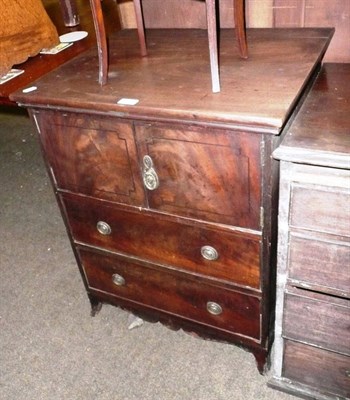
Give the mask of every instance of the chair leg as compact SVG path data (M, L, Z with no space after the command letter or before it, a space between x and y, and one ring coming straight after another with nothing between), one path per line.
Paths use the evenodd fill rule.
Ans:
M215 93L220 92L219 68L218 63L218 51L217 34L216 11L216 0L206 0L207 25L208 29L209 52L211 73L212 87L212 92Z
M237 41L240 55L244 59L248 58L248 54L246 34L245 25L244 1L245 0L233 0L234 12L234 16L236 36Z
M141 0L135 0L133 1L134 5L135 13L139 40L141 53L142 56L147 56L147 49L145 37L145 30L144 26L142 9Z
M77 10L76 1L74 0L59 0L63 17L65 27L73 27L79 25L80 21L79 15Z
M95 28L97 42L99 65L99 77L98 79L100 84L103 85L107 83L108 75L108 52L105 27L102 10L101 4L101 0L90 0L90 3L92 11L93 20Z

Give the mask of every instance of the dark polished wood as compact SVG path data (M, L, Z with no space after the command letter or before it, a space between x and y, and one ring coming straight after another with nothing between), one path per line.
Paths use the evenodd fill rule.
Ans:
M219 97L211 93L207 53L207 38L204 30L153 30L149 32L149 40L153 43L151 56L146 59L139 57L137 33L133 30L123 30L111 37L110 48L109 80L107 85L100 87L97 77L98 67L98 60L95 48L66 64L52 74L41 79L37 86L38 90L28 95L16 93L16 101L26 103L29 97L37 105L45 105L52 101L59 107L77 108L99 112L111 112L132 118L163 119L178 121L184 120L194 123L199 122L234 127L242 126L247 130L268 131L275 134L279 134L286 120L292 111L321 58L326 50L334 31L329 28L311 29L259 29L248 30L251 56L248 61L235 58L235 51L231 45L233 30L223 30L221 34L222 51L221 58L221 79L223 87ZM120 105L116 102L123 97L139 99L137 106ZM60 91L52 82L60 79ZM181 55L176 49L181 48Z
M155 321L160 321L175 328L183 328L206 338L229 341L253 352L260 372L264 371L270 345L276 238L278 170L270 155L279 143L281 130L295 114L295 110L314 78L333 33L332 29L305 30L261 30L248 32L253 59L236 61L232 41L233 30L221 31L223 89L218 95L211 92L207 45L207 32L202 30L152 30L147 34L150 45L148 58L140 58L137 30L122 31L110 38L109 80L105 86L99 85L97 74L99 63L95 48L90 50L36 82L37 90L27 94L19 91L11 97L28 108L39 131L43 153L94 314L102 302L119 306ZM134 105L121 105L121 101L135 100Z
M107 84L108 75L108 58L109 60L108 51L106 33L105 25L103 20L103 16L101 6L101 0L90 0L94 24L96 33L97 47L98 56L99 62L99 67L98 80L101 85Z
M245 0L233 0L234 15L235 27L236 38L238 45L239 50L241 58L248 58L248 49L246 33L245 24Z
M195 277L190 278L173 270L165 270L157 267L153 264L140 263L136 260L131 261L129 258L121 256L101 254L94 252L87 248L79 247L79 254L86 270L89 287L94 291L102 291L127 300L134 303L138 303L176 315L182 316L186 315L187 319L197 322L205 326L212 326L224 331L228 331L234 334L260 340L260 331L259 316L260 301L258 297L250 296L231 290L218 290L207 281L197 281ZM207 307L208 299L221 305L223 309L222 315L217 316L208 312ZM113 283L113 274L117 274L124 278L125 282ZM241 312L245 309L249 309L249 313Z
M147 47L145 33L144 21L143 17L142 6L141 0L133 0L135 13L136 22L138 33L140 45L140 49L141 55L142 57L147 56Z
M187 223L187 219L164 217L158 214L138 211L131 209L114 207L100 202L87 200L82 203L82 197L73 197L66 195L62 199L67 216L70 221L72 232L77 241L108 250L145 258L154 262L169 265L201 275L208 276L227 281L244 287L248 286L256 289L260 289L260 278L259 257L261 236L257 234L244 234L223 229L215 228L202 223ZM201 247L209 244L218 251L218 260L206 260L201 253ZM111 233L105 236L101 235L95 226L99 220L107 222L111 229Z
M213 93L220 92L219 63L218 53L217 22L217 7L216 0L205 0L206 8L207 24L209 48L209 53L211 77L211 85ZM106 84L108 77L107 75L109 58L103 17L103 13L100 0L90 0L93 16L97 40L99 63L99 81L101 85ZM244 0L233 0L234 16L236 30L236 34L239 51L242 58L248 58L248 53L245 23ZM142 58L148 54L147 49L145 30L142 8L142 4L141 0L133 0L138 34Z
M69 27L73 27L79 25L80 21L80 19L77 7L76 0L59 0L61 7L64 22L65 26Z

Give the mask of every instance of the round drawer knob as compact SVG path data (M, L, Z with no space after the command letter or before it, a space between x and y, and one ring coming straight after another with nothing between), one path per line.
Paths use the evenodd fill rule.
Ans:
M103 221L99 221L96 226L99 233L103 235L110 235L112 231L111 228L108 223L107 223Z
M222 312L223 311L221 306L218 303L209 301L208 303L207 301L207 310L210 314L215 315L220 315Z
M118 286L124 286L126 282L125 281L124 277L118 274L113 274L112 279L114 284Z
M201 256L207 260L214 261L218 259L219 257L219 255L217 251L214 247L207 245L201 248Z

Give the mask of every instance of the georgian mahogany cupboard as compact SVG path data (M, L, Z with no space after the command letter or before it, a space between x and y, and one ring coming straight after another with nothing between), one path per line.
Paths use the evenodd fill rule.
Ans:
M227 341L254 352L259 370L263 371L270 343L269 338L275 274L278 165L270 156L280 140L282 129L289 124L316 74L333 33L333 29L261 29L248 31L249 60L242 60L238 55L232 30L222 30L220 34L220 65L221 93L211 93L206 30L150 30L147 34L149 55L145 58L140 57L136 30L123 30L110 39L109 83L101 87L97 81L98 60L94 48L35 82L36 89L29 93L17 92L11 98L28 109L38 130L45 160L93 311L97 311L104 302L125 308L145 318L197 333L203 337Z

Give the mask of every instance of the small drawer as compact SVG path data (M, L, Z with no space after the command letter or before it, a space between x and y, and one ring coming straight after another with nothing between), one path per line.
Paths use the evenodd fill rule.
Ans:
M345 299L338 298L291 287L285 295L285 307L283 327L283 335L288 338L314 345L330 350L346 354L350 356L350 333L349 329L350 313L350 301Z
M260 288L260 235L246 234L234 232L225 229L219 230L210 228L201 224L169 217L144 210L125 208L121 209L114 205L91 199L83 199L72 195L64 194L63 199L70 227L75 241L105 249L134 256L154 262L173 266L198 274L227 281L247 287Z
M318 240L310 236L299 236L291 232L290 236L289 251L289 278L294 280L312 284L318 286L325 291L346 297L350 297L350 275L348 266L350 265L350 242L330 242Z
M326 392L335 396L343 396L344 400L350 396L350 357L321 349L290 341L286 341L285 344L283 366L283 377L308 386L314 388L321 392Z
M175 315L209 326L233 333L250 337L256 340L260 340L260 300L255 297L213 286L200 281L195 281L188 275L134 260L130 261L124 256L109 255L79 247L79 253L90 289L101 291L105 293Z
M312 186L301 186L293 184L291 196L290 225L295 227L337 235L350 236L349 224L350 212L349 208L350 200L350 191L345 189L335 188L316 188Z

